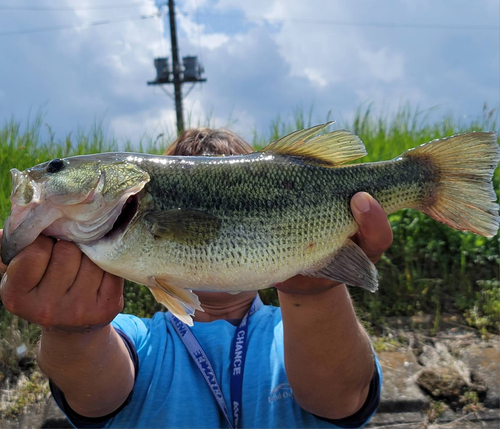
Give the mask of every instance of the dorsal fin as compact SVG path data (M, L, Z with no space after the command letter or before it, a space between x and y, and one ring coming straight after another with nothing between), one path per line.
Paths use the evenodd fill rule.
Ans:
M261 152L271 152L283 155L304 157L334 166L341 165L349 161L357 159L367 154L364 145L356 135L344 130L334 131L330 133L313 138L314 135L331 124L333 122L329 122L308 129L296 131L281 138L265 147Z

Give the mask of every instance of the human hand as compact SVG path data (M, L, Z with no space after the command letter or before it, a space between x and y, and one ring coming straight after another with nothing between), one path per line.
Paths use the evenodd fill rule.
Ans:
M354 217L359 226L358 232L351 238L366 254L370 260L374 263L378 262L384 252L391 246L393 238L391 226L384 211L375 199L365 192L359 192L352 197L351 202L351 209ZM297 275L276 286L279 291L292 294L315 294L332 288L340 283L324 278L312 278L301 275Z
M6 272L7 271L7 267L3 262L0 256L0 274L3 276ZM3 234L3 229L0 229L0 244ZM1 287L0 290L1 292Z
M72 332L83 331L107 325L123 309L123 280L104 271L96 265L72 243L64 241L56 241L52 238L39 236L35 241L16 256L8 266L0 264L0 272L5 273L0 284L0 296L6 309L28 321L49 328ZM0 239L4 231L0 230Z

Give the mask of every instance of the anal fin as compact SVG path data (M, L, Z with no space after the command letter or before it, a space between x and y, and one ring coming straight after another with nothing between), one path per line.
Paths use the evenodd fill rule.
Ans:
M189 326L193 326L192 316L194 315L195 310L204 311L201 306L198 297L191 290L187 290L171 284L164 278L158 277L151 277L153 285L149 286L152 293L156 300L162 304L180 320Z
M361 287L374 293L378 288L378 273L375 266L359 246L349 239L327 263L325 266L318 271L306 274L315 277L321 277L344 283L348 285Z

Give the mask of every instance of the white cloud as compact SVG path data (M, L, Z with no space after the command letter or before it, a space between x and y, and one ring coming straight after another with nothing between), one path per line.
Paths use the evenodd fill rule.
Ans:
M383 48L376 51L362 50L359 51L359 58L367 70L368 78L373 78L384 82L389 83L402 78L404 75L404 57L398 53L390 53L387 48Z
M291 76L304 77L318 87L343 83L354 78L366 81L377 81L390 82L401 77L404 72L404 54L388 46L380 47L373 44L364 36L359 28L334 25L335 21L357 21L356 8L348 1L327 2L315 0L304 2L291 2L283 0L266 1L261 10L246 2L242 4L241 8L249 18L255 17L257 9L259 14L272 22L280 22L279 29L275 31L274 39L279 47L281 57L290 67ZM240 2L225 0L218 3L219 7L235 8ZM334 23L328 24L328 19Z
M186 34L189 39L194 40L199 43L199 47L211 49L215 49L229 42L230 37L223 33L206 33L205 25L201 24L200 25L192 20L192 16L185 16L181 14L178 17L179 26Z
M216 9L226 11L238 10L243 12L248 18L263 17L270 19L279 16L279 12L281 12L282 5L279 1L273 0L252 0L252 2L235 0L218 0L215 7ZM288 2L290 5L295 2Z
M185 100L186 121L194 125L229 126L251 141L254 130L261 134L268 131L271 121L279 116L286 117L301 105L305 112L314 104L314 118L324 119L330 110L335 119L350 117L361 102L374 102L386 109L396 109L400 102L418 103L422 109L439 104L473 116L485 101L494 106L499 105L499 42L495 32L482 31L397 29L339 25L348 22L376 22L473 24L498 25L498 1L484 0L472 3L465 0L456 0L457 7L444 2L422 1L417 9L412 2L391 1L386 4L369 0L310 0L303 2L284 0L258 0L247 2L232 0L188 0L177 2L180 55L199 55L205 66L208 83L197 87ZM0 121L15 116L23 120L29 110L48 104L47 121L61 136L104 117L111 131L123 139L138 139L146 133L150 135L175 129L174 103L156 87L147 86L145 82L155 78L153 58L171 53L167 16L164 23L157 19L131 21L87 28L2 37L0 42L3 58L0 70ZM155 11L153 0L148 0L142 8L75 12L11 13L0 16L0 31L67 25L76 26L95 21L138 17ZM79 7L96 6L91 0L81 0ZM50 0L39 0L37 5L55 6ZM32 0L18 0L19 5L33 5ZM65 3L75 8L74 0Z
M303 72L306 77L312 82L316 84L321 87L325 87L328 83L324 76L323 72L319 70L310 68L305 68Z
M201 8L202 8L210 4L210 0L183 0L182 2L182 6L183 10L191 12L195 12Z
M154 142L159 135L163 134L167 139L173 137L173 130L175 130L175 121L176 119L175 110L171 109L148 109L139 113L135 112L130 114L117 115L112 118L109 123L112 134L121 136L120 144L124 143L128 136L134 136L135 143L143 137L151 138Z

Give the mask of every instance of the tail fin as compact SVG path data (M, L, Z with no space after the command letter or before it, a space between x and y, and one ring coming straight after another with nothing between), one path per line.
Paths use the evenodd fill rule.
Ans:
M424 160L431 163L437 174L438 182L435 189L428 202L422 209L424 213L441 222L459 230L469 231L488 237L494 236L497 232L499 227L499 207L496 202L496 195L492 185L492 179L493 173L500 160L500 149L495 132L474 132L436 140L405 152L401 157L409 157L418 160Z

